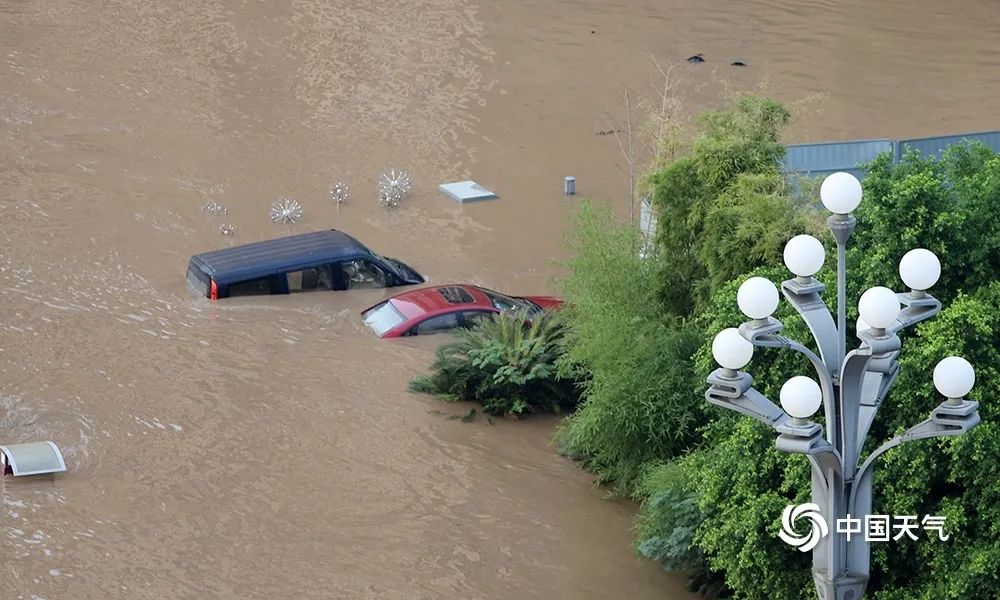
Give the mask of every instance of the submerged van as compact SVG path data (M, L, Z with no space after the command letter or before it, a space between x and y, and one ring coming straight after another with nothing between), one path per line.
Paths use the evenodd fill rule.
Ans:
M378 255L354 238L341 231L332 229L295 235L197 254L190 258L187 274L187 287L196 294L213 300L234 296L284 294L316 290L346 290L360 288L383 288L425 283L424 277L399 260Z

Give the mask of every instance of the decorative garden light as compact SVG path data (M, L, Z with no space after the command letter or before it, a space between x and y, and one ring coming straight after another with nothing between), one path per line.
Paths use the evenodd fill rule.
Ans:
M213 200L204 205L202 209L203 213L209 216L224 216L228 215L228 210L221 202L217 202Z
M847 215L859 206L862 198L862 187L857 178L847 172L839 172L826 177L822 184L820 192L822 202L826 208L836 215Z
M271 205L270 215L273 223L294 223L301 219L304 213L302 206L296 200L286 197L282 197Z
M339 211L341 203L342 205L349 197L349 186L343 182L337 182L330 187L329 192L330 197L335 203Z
M797 236L788 241L784 251L785 264L796 277L781 283L782 294L801 316L813 334L819 354L780 334L784 326L773 316L779 301L776 285L758 276L744 281L737 293L738 308L751 320L736 328L723 329L713 340L712 353L720 367L708 377L707 401L762 421L777 430L777 449L807 456L812 468L812 499L831 531L813 547L813 576L819 600L861 600L869 579L870 537L858 534L849 535L833 530L833 524L845 518L863 519L872 513L872 478L874 461L890 448L915 440L963 434L979 423L978 404L965 398L975 384L975 371L966 359L952 355L940 361L933 370L934 386L947 399L931 412L931 417L881 445L860 461L868 432L899 371L900 331L937 315L942 304L927 292L940 279L941 265L934 253L920 247L905 254L899 264L899 274L910 292L898 293L881 285L866 290L858 300L859 317L855 327L860 346L846 354L846 245L857 222L851 214L863 198L860 182L847 172L829 175L820 187L823 204L833 213L826 221L837 243L837 323L821 298L826 286L812 277L822 266L825 254L820 242L811 236ZM818 377L793 376L780 389L780 408L753 387L753 378L742 370L752 358L754 346L791 349L807 357ZM822 409L823 425L810 421Z
M874 329L885 329L895 320L900 311L901 307L895 292L885 287L877 286L864 291L858 303L858 309L861 318Z
M736 328L728 328L718 333L713 341L712 350L713 356L718 363L724 368L735 371L745 366L751 360L753 353L753 345L742 336Z
M913 291L922 292L932 287L937 283L941 273L941 267L940 262L934 253L926 249L919 248L908 251L902 258L899 267L899 272L904 284L910 287Z
M782 408L791 417L804 420L813 416L820 407L822 402L822 393L820 387L813 379L803 376L795 376L788 380L781 388L779 397Z
M950 400L961 399L970 392L975 383L975 373L971 364L963 358L955 356L950 356L940 361L936 366L933 373L933 379L935 387L941 394Z
M785 246L783 254L784 262L788 269L796 275L805 279L810 278L822 268L825 258L825 250L819 240L810 235L799 235L790 239Z
M779 302L778 290L772 282L762 277L751 277L741 284L737 294L737 302L740 309L746 316L758 320L767 319L777 307Z
M412 185L411 179L406 171L394 169L388 169L380 174L378 179L379 199L380 206L396 206L406 197L410 190Z

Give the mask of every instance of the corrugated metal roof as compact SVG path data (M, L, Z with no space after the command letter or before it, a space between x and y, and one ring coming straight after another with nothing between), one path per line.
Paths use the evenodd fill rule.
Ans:
M971 141L980 141L995 151L1000 153L1000 131L983 132L921 138L894 141L885 139L801 144L794 144L786 147L786 155L781 169L785 174L815 177L822 177L838 171L846 171L860 178L866 173L859 165L869 162L884 152L892 152L894 161L899 161L907 148L915 150L926 156L939 156L949 147L962 142Z
M950 146L966 141L979 141L996 151L1000 152L1000 131L974 133L911 139L899 141L900 155L907 148L918 151L922 154L928 156L937 156Z
M816 175L842 171L856 171L859 164L869 162L885 151L893 152L896 144L891 140L863 140L861 141L835 142L791 145L787 147L783 167L785 172L809 175Z
M371 254L369 250L356 239L341 231L331 229L268 240L197 254L191 258L191 262L198 265L218 282L224 284L317 265L327 262Z

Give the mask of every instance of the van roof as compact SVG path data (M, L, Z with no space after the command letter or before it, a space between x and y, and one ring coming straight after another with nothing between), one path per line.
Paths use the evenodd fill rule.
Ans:
M257 242L206 252L192 256L189 261L222 285L317 265L332 261L370 255L370 250L360 242L342 231L330 229Z

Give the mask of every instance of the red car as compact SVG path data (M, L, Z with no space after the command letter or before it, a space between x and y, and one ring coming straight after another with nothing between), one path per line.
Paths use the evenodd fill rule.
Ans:
M406 291L365 309L361 314L364 323L380 338L391 338L439 333L462 327L470 327L477 319L500 313L512 314L524 310L529 316L547 309L558 309L564 302L557 298L546 296L513 297L474 285L446 284Z

